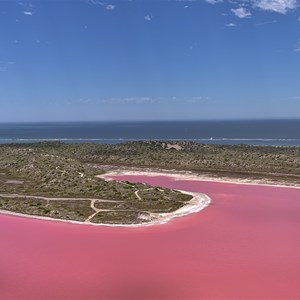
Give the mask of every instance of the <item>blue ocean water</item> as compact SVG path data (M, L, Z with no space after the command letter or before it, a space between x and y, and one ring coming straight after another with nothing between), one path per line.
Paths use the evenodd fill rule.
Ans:
M44 123L0 123L0 143L22 143L59 140L69 143L81 143L85 142L102 143L108 143L112 144L138 140L179 140L194 141L199 143L220 144L241 144L264 145L291 146L300 146L300 119L298 120L262 120L240 121L158 121L149 122L88 122Z

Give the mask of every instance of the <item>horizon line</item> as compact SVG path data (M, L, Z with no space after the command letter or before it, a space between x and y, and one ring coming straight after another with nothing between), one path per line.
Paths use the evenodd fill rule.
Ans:
M291 118L285 117L280 118L278 117L269 118L235 118L213 119L172 119L166 120L162 119L152 120L154 119L138 120L63 120L31 121L0 121L0 124L31 124L54 123L125 123L132 122L134 123L147 122L151 123L156 122L209 122L214 122L247 121L300 121L300 117L289 117Z

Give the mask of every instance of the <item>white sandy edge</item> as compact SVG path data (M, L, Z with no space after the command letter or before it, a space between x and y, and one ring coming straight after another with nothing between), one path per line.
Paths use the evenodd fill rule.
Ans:
M226 183L248 185L254 185L261 186L274 187L300 189L300 186L277 184L270 182L266 179L252 179L222 178L217 178L204 174L203 175L195 173L191 171L164 170L153 171L151 170L142 170L136 169L132 170L121 169L117 170L109 170L105 173L97 176L95 176L107 180L115 180L110 177L117 176L145 176L149 177L164 176L172 178L174 180L182 180L203 181L221 183Z
M173 212L167 213L149 213L149 215L141 215L141 219L149 221L144 223L138 224L111 224L97 223L83 222L71 220L53 218L34 215L30 215L3 210L0 210L0 214L10 215L15 216L29 218L51 221L60 222L64 222L83 225L101 226L114 227L142 227L156 225L164 224L176 218L199 212L210 204L211 200L207 195L199 193L188 192L179 190L177 190L185 194L192 195L193 197L186 205Z
M193 197L193 198L187 202L184 206L173 212L167 213L150 213L149 216L145 214L144 220L150 221L145 224L140 224L143 225L147 225L145 226L163 224L167 223L175 218L182 217L191 214L196 213L202 210L206 207L211 203L211 198L206 195L207 194L200 193L188 192L180 190L176 190L178 191L185 194L194 196Z

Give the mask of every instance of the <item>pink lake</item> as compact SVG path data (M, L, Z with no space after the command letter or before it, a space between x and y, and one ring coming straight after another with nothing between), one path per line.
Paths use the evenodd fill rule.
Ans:
M174 220L164 225L139 228L118 228L77 225L0 215L0 299L159 299L300 299L300 189L245 185L198 181L175 181L166 177L123 176L117 178L133 181L140 181L160 186L205 193L213 199L212 204L201 212Z

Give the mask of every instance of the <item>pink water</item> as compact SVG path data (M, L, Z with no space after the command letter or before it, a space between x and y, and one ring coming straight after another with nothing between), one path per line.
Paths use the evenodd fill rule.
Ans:
M200 213L177 219L165 225L143 228L122 228L96 227L44 221L0 215L0 299L210 299L258 299L300 299L300 189L294 189L189 181L174 181L165 177L147 177L126 176L122 179L147 182L156 185L206 193L213 199L213 203Z

